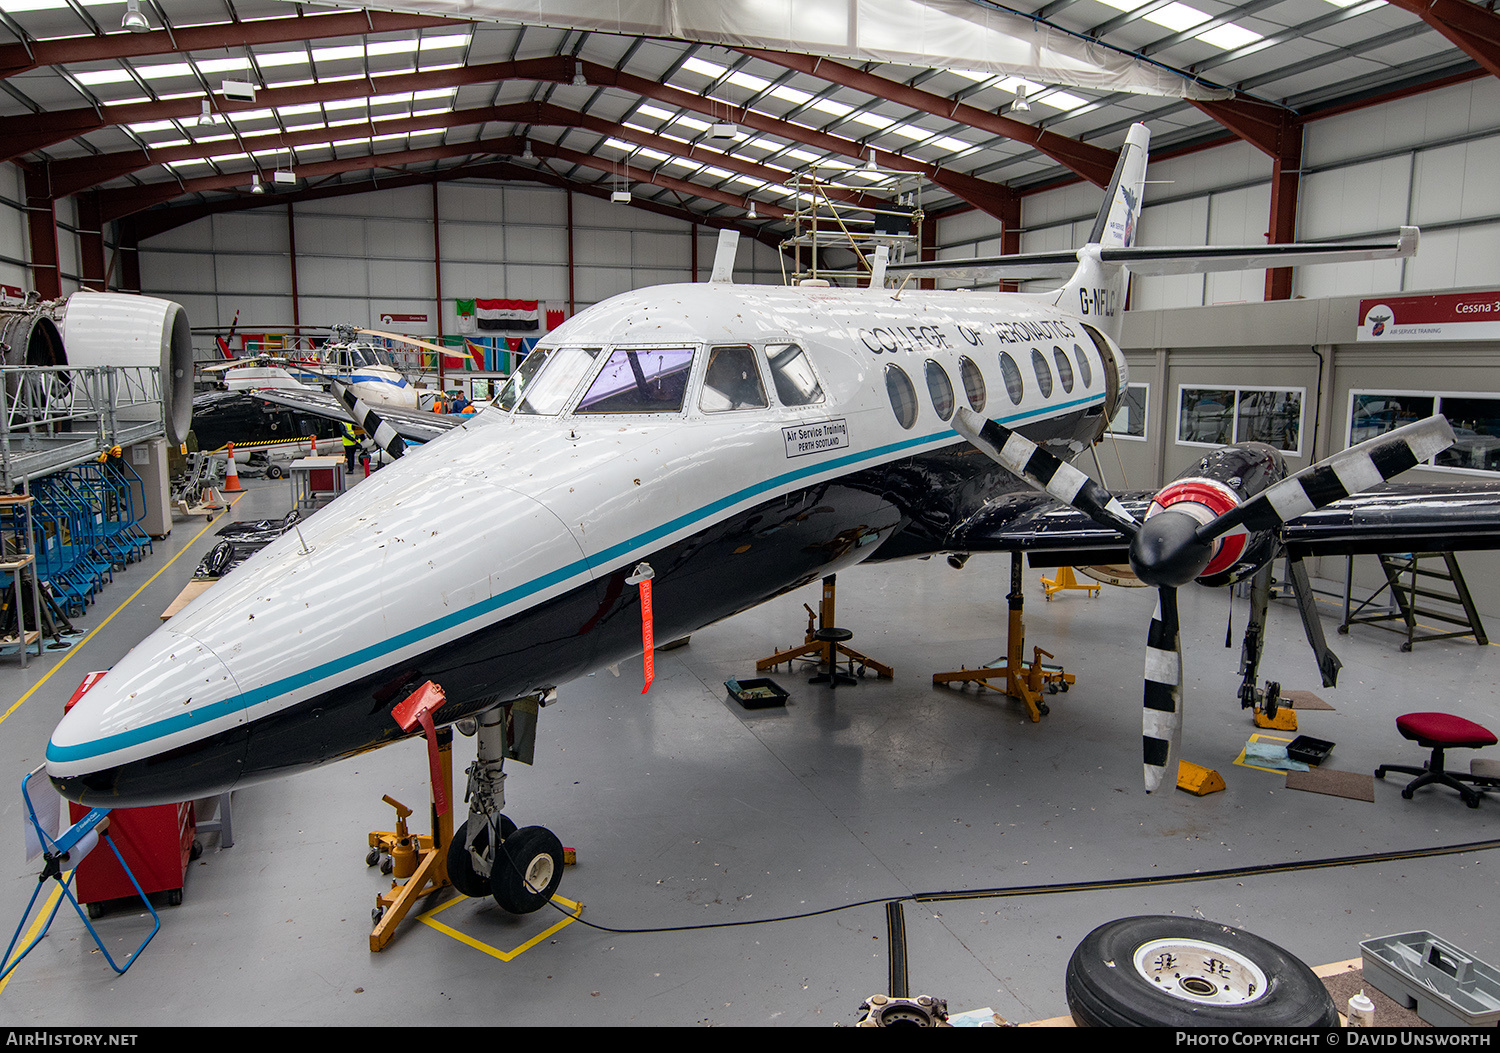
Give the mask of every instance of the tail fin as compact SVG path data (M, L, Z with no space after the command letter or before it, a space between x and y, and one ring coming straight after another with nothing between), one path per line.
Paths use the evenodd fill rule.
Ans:
M1078 253L1079 264L1071 279L1057 292L1054 303L1082 313L1094 325L1114 340L1119 338L1129 276L1123 265L1101 263L1098 250L1102 248L1127 248L1133 245L1141 208L1149 142L1149 131L1144 124L1137 123L1130 128L1105 197L1087 243Z

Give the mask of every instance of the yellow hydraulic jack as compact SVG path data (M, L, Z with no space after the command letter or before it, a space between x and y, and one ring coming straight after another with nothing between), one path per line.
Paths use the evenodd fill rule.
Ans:
M851 648L844 642L853 636L848 630L837 628L835 618L836 590L836 575L828 575L823 580L822 596L817 614L804 604L809 616L804 644L783 650L757 661L756 668L759 673L799 659L811 659L823 662L829 683L834 686L839 682L854 683L853 668L857 662L862 673L867 669L874 671L880 679L893 679L893 668ZM836 672L840 655L848 661L849 675Z
M1043 664L1042 657L1051 658L1056 656L1038 647L1033 648L1033 658L1029 661L1023 660L1024 645L1023 603L1020 553L1012 553L1011 591L1008 595L1009 611L1006 657L991 665L972 670L964 668L955 672L935 673L933 677L933 684L973 683L1021 700L1026 705L1031 721L1037 722L1050 710L1042 695L1068 690L1076 678L1065 672L1061 665ZM1004 681L1002 686L991 683L992 679Z
M395 878L389 891L377 894L369 943L371 952L379 952L391 941L399 924L420 898L449 886L446 856L452 833L452 795L452 728L434 728L430 714L445 701L441 689L430 681L395 709L397 718L408 729L420 723L428 740L432 784L431 835L411 835L405 822L413 811L388 795L382 799L397 810L397 830L370 832L367 865L377 865L384 853L390 862L389 870L382 863L382 870Z

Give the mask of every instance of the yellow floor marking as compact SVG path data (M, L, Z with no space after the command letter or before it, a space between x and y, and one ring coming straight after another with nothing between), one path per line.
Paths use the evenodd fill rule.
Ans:
M1245 762L1246 751L1243 747L1239 754L1233 762L1234 764L1276 774L1286 774L1286 769L1271 768ZM1291 743L1293 739L1273 735L1253 734L1247 743L1257 743L1263 741L1285 743Z
M549 928L510 951L504 951L486 944L434 919L437 914L458 903L467 901L467 897L459 896L419 916L419 921L467 945L505 962L509 962L517 956L571 924L581 916L585 905L560 896L554 896L551 901L571 909L571 913Z
M41 912L37 917L31 928L20 942L20 949L30 946L54 908L63 891L62 884L57 884L45 902ZM0 995L4 992L14 973L9 973L0 984ZM0 971L10 966L15 959L9 959L0 967ZM64 881L70 880L72 871L67 871L62 876Z
M124 601L79 642L68 650L67 654L30 689L17 700L0 718L0 724L44 684L108 624L111 619L133 601L143 590L149 586L221 518L228 513L234 502L230 506L213 519L164 565Z

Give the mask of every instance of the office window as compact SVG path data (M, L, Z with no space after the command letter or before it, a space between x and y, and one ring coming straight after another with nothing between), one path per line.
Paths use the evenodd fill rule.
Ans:
M1142 383L1130 383L1123 394L1118 408L1106 431L1114 437L1144 441L1146 437L1146 425L1149 394L1149 385Z
M1253 441L1267 444L1285 452L1300 455L1303 398L1306 390L1298 388L1206 388L1182 386L1179 390L1178 442L1187 445L1215 445Z
M1492 472L1500 471L1500 396L1464 393L1377 391L1353 391L1351 395L1348 445L1353 445L1437 413L1446 416L1455 434L1455 445L1433 457L1432 467Z

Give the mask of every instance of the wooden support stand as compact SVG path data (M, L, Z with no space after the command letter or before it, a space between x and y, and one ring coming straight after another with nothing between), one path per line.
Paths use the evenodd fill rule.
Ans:
M839 637L847 639L853 636L837 629L835 618L836 590L836 574L823 578L822 598L816 615L808 606L808 622L804 644L783 650L756 662L756 671L763 672L796 660L811 660L820 662L826 671L820 677L829 677L828 682L835 687L838 682L854 683L854 667L857 662L862 674L866 669L874 671L879 678L892 679L894 669L848 646ZM849 673L843 674L836 671L840 656L847 660Z
M933 683L940 685L971 683L1017 698L1024 703L1033 722L1038 722L1049 708L1043 700L1044 693L1067 691L1076 680L1059 665L1044 664L1041 659L1056 657L1039 647L1034 647L1032 660L1026 661L1023 657L1024 645L1023 603L1020 553L1012 553L1011 591L1008 595L1009 610L1006 657L1001 661L976 669L962 668L958 671L933 674ZM1001 681L1003 686L998 685L991 680Z
M397 810L397 830L369 833L370 852L366 862L374 866L382 853L390 857L394 880L389 891L379 894L372 914L374 925L369 938L371 952L381 951L394 936L396 928L420 898L450 885L446 867L447 848L452 836L452 812L446 806L440 812L437 801L452 801L452 729L436 728L436 741L443 787L434 787L431 821L433 833L429 835L413 835L408 832L405 821L412 811L389 796L382 798Z

